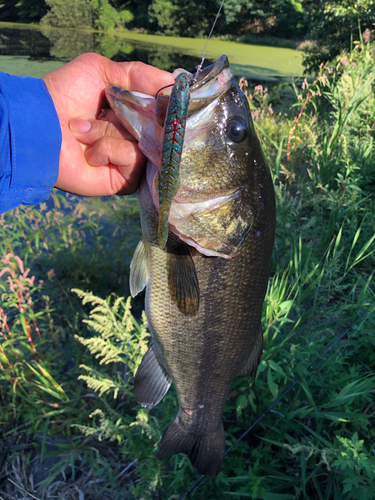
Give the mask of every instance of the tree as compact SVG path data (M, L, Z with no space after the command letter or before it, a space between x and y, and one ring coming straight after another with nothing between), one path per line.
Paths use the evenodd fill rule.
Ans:
M0 4L0 21L17 22L38 22L46 14L48 9L45 0L8 0L2 5Z
M132 14L127 9L117 10L110 4L108 0L46 0L47 4L50 9L47 13L41 20L40 24L44 26L75 28L95 28L101 30L108 30L120 27L124 27L126 23L131 21L133 18Z
M41 19L40 24L44 26L71 28L93 28L93 6L91 0L45 0L50 9L45 16Z
M194 37L200 37L205 35L209 26L210 13L215 2L203 2L199 0L153 0L149 7L148 11L151 19L157 26L157 32L168 35Z
M360 30L362 34L366 30L373 31L373 24L375 16L375 4L373 0L305 0L306 16L308 21L309 29L307 37L316 41L316 47L311 50L306 57L305 64L309 70L315 70L321 63L331 60L338 55L344 50L350 50L353 37L358 40Z

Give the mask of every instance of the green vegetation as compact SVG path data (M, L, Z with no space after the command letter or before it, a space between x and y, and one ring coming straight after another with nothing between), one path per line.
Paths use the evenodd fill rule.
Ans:
M280 46L298 47L306 53L305 67L310 71L315 72L321 63L331 60L343 50L350 50L354 34L360 29L366 43L374 39L374 25L375 9L373 0L226 0L216 26L214 36L240 42ZM198 0L12 0L0 5L0 21L21 22L39 22L43 26L93 29L103 31L123 30L127 29L164 36L187 37L206 37L222 0L207 2Z
M260 85L251 89L243 78L241 83L248 96L256 126L272 171L277 197L277 232L270 282L263 315L265 350L256 377L235 380L223 415L228 447L298 376L303 379L226 458L218 478L206 478L188 498L217 498L283 500L375 499L375 396L375 305L375 154L374 139L375 117L373 45L357 44L351 53L344 53L331 64L322 67L314 81L298 81L269 90ZM177 499L198 478L186 456L180 455L160 464L154 453L163 432L177 412L177 399L173 389L153 411L136 405L131 381L147 345L147 327L141 299L130 304L127 287L129 263L140 233L136 200L119 198L107 200L83 200L53 194L53 209L44 203L36 207L17 209L0 217L0 406L0 496L5 499L17 499L21 487L41 499L43 487L50 498L58 491L62 498L113 499ZM365 310L365 316L331 352L307 375L306 368ZM38 479L45 479L40 489L33 488Z
M307 56L305 63L308 69L316 69L320 63L324 63L331 60L339 54L343 49L350 50L353 46L353 37L357 39L358 27L363 36L364 42L367 43L374 39L374 26L373 22L375 14L375 5L373 0L307 0L305 3L308 23L308 37L315 42L306 48Z

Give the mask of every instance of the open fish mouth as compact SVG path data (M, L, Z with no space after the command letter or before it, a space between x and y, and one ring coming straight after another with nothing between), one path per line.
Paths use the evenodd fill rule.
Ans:
M131 92L115 86L105 88L106 97L120 122L139 142L139 146L143 153L153 162L160 163L161 146L164 122L169 100L168 90L162 95L152 96L138 92ZM215 99L219 97L229 89L232 75L229 69L229 63L226 56L221 56L217 61L200 72L195 83L190 84L190 101L188 113L188 118L205 108ZM192 119L187 127L187 131L198 123L202 121L203 112ZM182 69L176 69L173 73L174 78L184 71L193 82L193 74ZM210 123L206 119L206 124Z
M230 71L227 56L222 56L214 63L202 70L194 82L194 75L182 69L176 69L172 75L176 78L182 73L186 74L190 81L190 98L184 134L184 140L179 168L178 187L171 202L167 228L174 233L182 240L206 256L218 256L229 259L234 256L251 228L253 217L252 209L245 203L246 209L241 208L244 195L244 178L234 182L229 186L224 182L214 188L210 178L201 173L201 180L193 179L197 165L204 162L207 149L216 147L215 143L219 142L224 154L229 151L235 172L235 151L231 152L235 144L228 140L225 133L227 124L233 113L237 113L244 127L249 126L248 114L239 95L239 90ZM159 197L157 185L159 181L165 117L170 97L166 95L148 96L137 92L131 92L114 87L106 88L106 97L121 123L139 142L139 147L149 160L146 173L149 190L156 212L159 213ZM198 233L194 228L201 227ZM210 225L204 227L206 220Z

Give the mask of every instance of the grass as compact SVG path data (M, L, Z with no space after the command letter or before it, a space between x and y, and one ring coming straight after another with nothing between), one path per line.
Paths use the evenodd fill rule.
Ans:
M270 92L261 85L251 88L241 81L250 102L255 123L275 182L278 223L269 287L263 313L265 349L256 377L236 379L223 414L228 448L298 376L302 379L237 447L227 456L218 478L204 478L189 498L210 498L284 500L375 499L375 415L375 314L374 299L375 229L374 68L371 52L375 47L360 45L327 67L322 67L316 79L296 81ZM154 453L161 435L177 412L177 399L173 388L156 408L150 411L135 404L132 377L147 347L147 323L142 311L142 301L130 303L128 285L129 262L139 237L138 210L135 199L83 200L54 194L51 205L18 209L2 216L0 231L1 264L0 269L0 400L2 407L0 418L0 496L5 499L25 498L102 499L178 499L198 477L185 455L174 456L169 462L159 463ZM310 373L306 368L366 310L366 314Z

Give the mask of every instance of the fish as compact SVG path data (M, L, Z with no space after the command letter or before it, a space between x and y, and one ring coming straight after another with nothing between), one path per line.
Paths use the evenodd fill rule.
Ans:
M135 398L144 407L152 408L160 402L173 382L178 396L179 412L164 432L157 451L158 459L165 460L180 452L185 453L199 474L215 477L220 473L225 452L225 436L222 414L234 378L250 376L256 372L263 351L262 308L267 289L275 232L275 198L272 178L253 124L247 99L232 76L227 56L221 56L216 62L200 71L195 82L192 74L182 69L174 70L174 78L183 72L190 76L190 96L179 173L179 185L170 207L167 242L163 250L158 243L159 205L157 186L159 181L165 117L169 102L168 95L151 96L110 87L106 91L108 101L123 125L139 142L139 146L148 159L146 173L138 191L142 231L142 237L135 251L130 268L130 292L134 297L146 287L145 308L151 335L150 346L135 374L134 385Z

